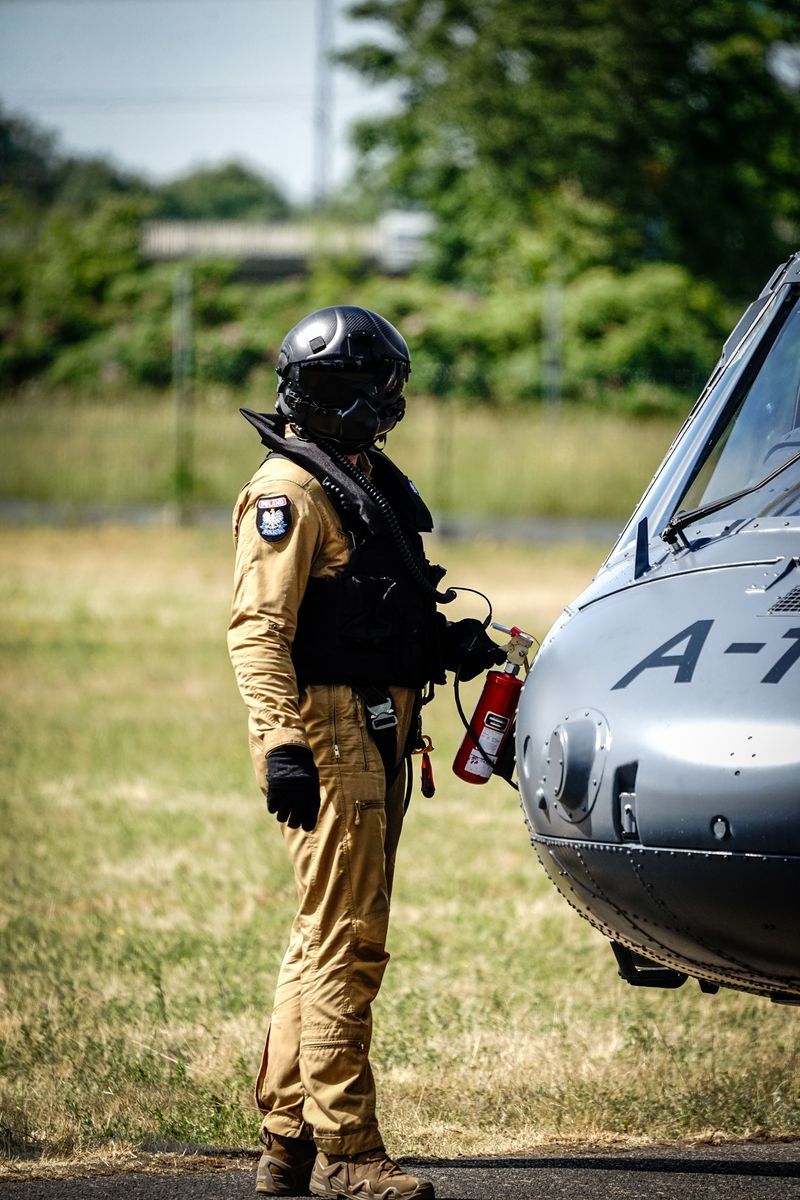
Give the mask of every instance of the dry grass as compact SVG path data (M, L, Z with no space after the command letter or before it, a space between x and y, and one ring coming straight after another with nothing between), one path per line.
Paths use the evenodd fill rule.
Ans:
M157 1149L130 1149L111 1145L102 1149L87 1151L78 1159L13 1159L0 1163L0 1177L15 1181L42 1179L56 1180L61 1179L90 1178L133 1173L164 1174L210 1173L235 1169L253 1172L253 1157L258 1155L258 1151L238 1151L224 1154L187 1151L161 1151Z
M249 1096L275 978L293 908L293 886L277 829L262 809L247 759L244 715L224 650L231 554L223 531L47 530L0 532L3 756L0 777L3 889L0 899L0 1133L14 1172L27 1155L69 1161L93 1154L120 1163L138 1146L199 1145L252 1146L256 1122ZM376 1013L375 1059L386 1137L397 1153L446 1154L506 1151L563 1142L796 1135L800 1126L797 1014L745 995L637 992L618 981L607 944L560 900L535 862L514 795L499 782L470 790L448 772L459 734L450 699L443 689L431 712L439 792L432 802L415 797L401 848L389 971ZM542 634L564 602L580 590L602 555L578 546L545 553L473 545L441 549L452 582L484 587L496 600L496 616ZM463 597L459 611L481 612Z
M518 515L605 515L622 518L630 512L662 458L678 423L674 420L635 421L620 415L569 407L555 413L532 407L506 411L412 399L405 419L390 436L392 454L439 512ZM5 450L0 495L66 504L169 502L174 496L174 417L172 397L141 394L110 396L102 401L70 395L40 394L33 390L0 402L0 436ZM230 505L263 454L256 433L237 413L240 405L271 412L275 397L259 392L248 396L214 391L197 397L195 428L195 496L200 503Z

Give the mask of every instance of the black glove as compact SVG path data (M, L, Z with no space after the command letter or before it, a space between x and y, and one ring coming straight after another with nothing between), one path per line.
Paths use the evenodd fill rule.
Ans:
M301 826L308 833L316 824L320 808L319 775L310 750L302 746L291 744L276 748L267 756L267 811L276 815L279 822L288 822L289 827L295 829Z
M443 654L445 667L449 670L455 671L460 669L460 679L467 681L474 678L483 671L506 660L505 651L489 637L480 621L473 618L468 618L448 624L444 632Z

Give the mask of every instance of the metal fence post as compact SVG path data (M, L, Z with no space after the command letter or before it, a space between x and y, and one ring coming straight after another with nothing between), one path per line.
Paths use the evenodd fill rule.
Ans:
M192 273L190 265L180 265L176 272L173 288L173 377L175 401L175 456L174 481L178 520L181 525L191 524L194 487L194 402L192 380Z

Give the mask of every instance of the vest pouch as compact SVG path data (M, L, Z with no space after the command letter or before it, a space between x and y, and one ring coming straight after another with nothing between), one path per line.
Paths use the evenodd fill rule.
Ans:
M374 648L396 635L398 622L402 621L402 611L398 604L398 586L395 580L385 577L372 577L344 576L339 596L339 635L343 643L352 648L363 642Z
M339 683L407 686L419 689L440 676L441 671L434 605L409 581L378 575L356 575L346 571L332 578L311 578L300 608L292 655L299 681L304 685L311 683Z

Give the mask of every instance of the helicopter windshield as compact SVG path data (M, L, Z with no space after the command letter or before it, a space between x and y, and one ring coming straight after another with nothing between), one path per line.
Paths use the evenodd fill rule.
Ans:
M767 338L768 349L755 373L750 373L715 429L690 483L676 506L677 510L694 511L731 496L731 505L725 508L726 518L746 518L774 513L800 513L800 462L794 462L762 489L759 484L800 452L800 300L796 296L776 321L777 333ZM736 499L734 495L746 489L753 489L748 495Z

